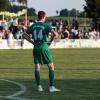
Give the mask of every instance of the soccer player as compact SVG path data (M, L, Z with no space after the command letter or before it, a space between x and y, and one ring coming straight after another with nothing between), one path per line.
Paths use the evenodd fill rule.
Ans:
M50 52L48 48L47 39L48 36L51 31L52 31L56 38L57 37L58 37L57 31L56 33L49 24L45 22L46 20L46 13L43 11L39 11L38 14L38 21L29 27L26 31L27 35L28 34L32 33L32 35L34 39L34 46L33 53L35 68L35 77L37 85L37 90L40 92L44 91L43 90L43 88L41 84L40 73L40 65L45 64L47 64L49 71L49 78L50 82L49 87L49 91L52 92L60 91L59 89L55 88L54 83L54 66L51 53Z

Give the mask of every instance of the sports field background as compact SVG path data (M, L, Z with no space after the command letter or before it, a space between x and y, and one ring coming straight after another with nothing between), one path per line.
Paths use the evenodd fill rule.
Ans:
M96 48L98 49L55 49L51 50L51 51L53 55L55 67L55 79L56 79L55 83L58 89L59 88L63 91L56 93L49 93L48 90L48 82L49 84L48 77L48 70L47 66L41 66L41 75L43 86L45 91L42 93L38 93L36 90L36 86L34 78L34 67L32 59L32 50L0 50L0 79L3 79L12 81L17 82L26 86L27 87L27 91L23 94L18 96L20 98L24 98L34 100L100 100L100 49ZM15 93L20 90L20 87L14 84L12 84L8 82L0 80L0 96L3 96L3 98L0 98L0 100L12 100L10 99L5 99L6 96L11 95L14 93Z

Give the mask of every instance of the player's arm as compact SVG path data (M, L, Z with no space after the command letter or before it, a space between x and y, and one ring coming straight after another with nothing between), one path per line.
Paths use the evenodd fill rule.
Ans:
M29 42L33 44L34 46L34 41L33 40L30 36L30 35L32 32L32 28L30 26L27 30L23 30L23 32L22 37L28 41Z
M26 40L34 45L34 43L33 39L31 39L29 35L25 33L23 33L22 36L25 40L26 38Z

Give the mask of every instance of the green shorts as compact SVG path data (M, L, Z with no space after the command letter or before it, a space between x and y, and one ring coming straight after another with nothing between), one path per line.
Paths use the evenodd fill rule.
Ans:
M33 52L34 64L50 64L54 61L52 61L52 56L49 50L50 49L33 49Z

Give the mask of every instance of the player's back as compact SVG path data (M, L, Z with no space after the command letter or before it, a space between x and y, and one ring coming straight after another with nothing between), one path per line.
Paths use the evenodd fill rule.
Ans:
M41 22L35 22L37 23L33 24L33 28L32 26L33 32L32 34L34 38L34 48L37 49L47 49L48 48L47 41L48 35L51 30L51 26L50 28L49 24Z

